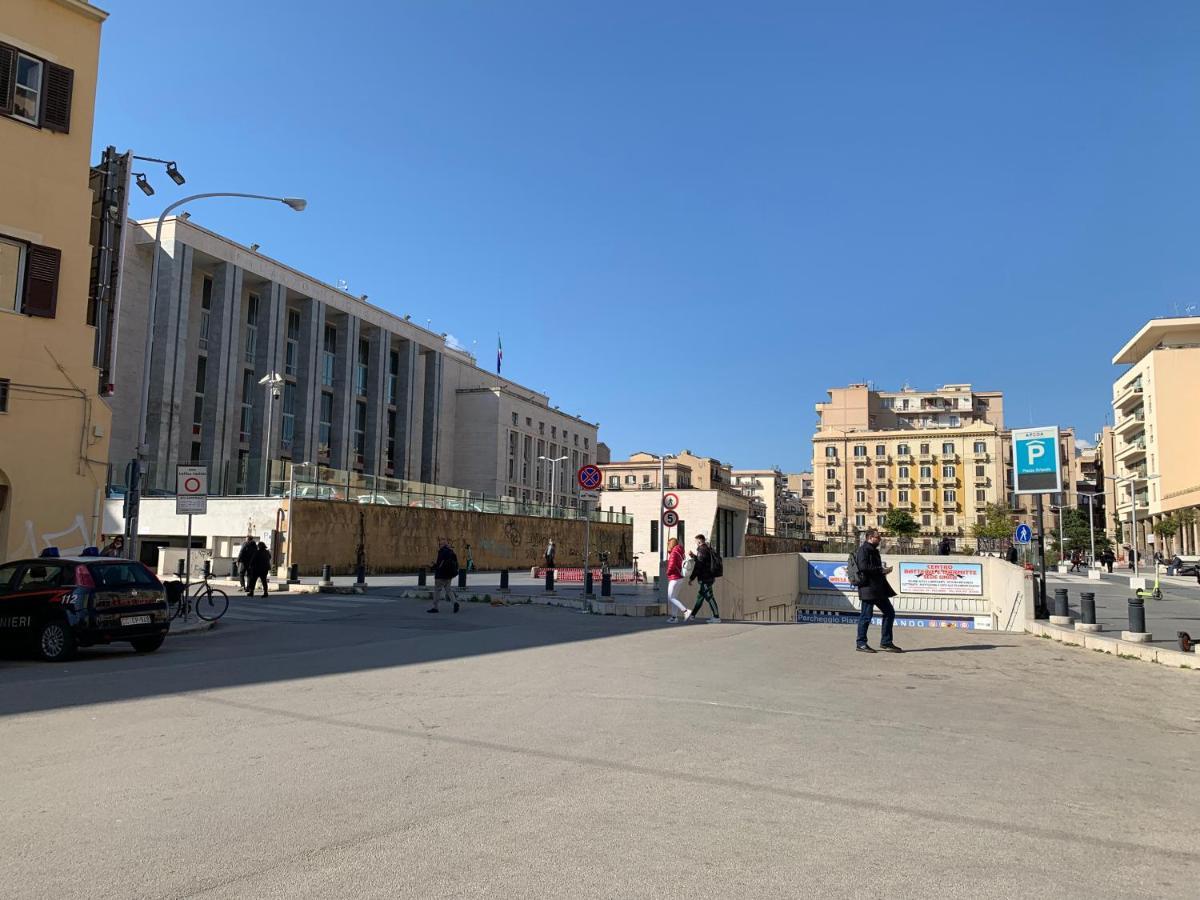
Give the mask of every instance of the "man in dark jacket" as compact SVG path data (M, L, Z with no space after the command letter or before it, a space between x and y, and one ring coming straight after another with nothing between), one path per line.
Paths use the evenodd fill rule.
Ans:
M951 541L949 537L943 536L938 546L938 555L950 555L952 547Z
M707 602L713 615L706 621L710 623L721 623L719 612L713 588L715 577L713 573L713 551L701 533L695 536L696 546L696 551L690 555L695 559L694 569L689 579L689 585L694 581L700 581L700 587L695 605L692 612L692 617L697 616L703 604Z
M239 550L236 560L240 586L242 590L247 590L247 583L250 577L251 564L258 546L252 538L248 537Z
M435 582L432 607L426 611L430 613L438 613L439 600L444 596L452 605L453 612L458 613L460 607L452 587L452 581L458 575L459 567L457 557L447 540L443 539L439 541L439 550L433 567Z
M892 571L891 567L883 565L878 547L881 542L881 533L875 529L868 529L864 543L857 550L856 557L860 581L858 592L861 608L857 631L856 650L871 653L877 652L867 644L867 635L874 607L878 607L882 615L881 643L880 648L888 652L904 652L892 642L895 611L889 599L897 593L886 580L886 575Z
M1014 564L1018 563L1019 556L1017 548L1014 546L1010 546L1006 556L1007 562Z
M263 587L263 597L269 596L268 578L272 565L272 554L263 542L259 542L249 564L249 582L247 596L253 596L255 588L260 580Z

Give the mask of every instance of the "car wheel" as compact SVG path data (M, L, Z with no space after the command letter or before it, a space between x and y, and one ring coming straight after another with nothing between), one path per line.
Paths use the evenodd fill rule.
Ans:
M165 635L159 635L155 636L145 637L131 640L131 644L135 651L139 653L150 653L156 651L164 643Z
M42 659L49 662L61 662L70 659L74 654L76 645L73 633L67 623L62 620L52 620L43 624L38 634L37 643L37 650Z

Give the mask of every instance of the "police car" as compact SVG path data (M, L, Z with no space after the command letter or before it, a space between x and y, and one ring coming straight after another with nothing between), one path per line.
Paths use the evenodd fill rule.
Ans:
M40 557L0 563L0 643L18 649L33 648L45 661L62 661L70 658L77 647L127 641L140 653L149 653L161 647L170 626L164 586L149 568L132 560L101 557L94 548L88 548L79 556L61 558L55 548L48 548Z

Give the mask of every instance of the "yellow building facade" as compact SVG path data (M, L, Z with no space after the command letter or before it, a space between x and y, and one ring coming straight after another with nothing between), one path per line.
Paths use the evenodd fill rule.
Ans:
M110 410L99 394L99 374L93 363L96 330L87 324L91 257L89 168L101 29L106 13L80 0L5 0L0 18L0 557L9 558L36 553L53 544L66 552L97 542L106 480Z

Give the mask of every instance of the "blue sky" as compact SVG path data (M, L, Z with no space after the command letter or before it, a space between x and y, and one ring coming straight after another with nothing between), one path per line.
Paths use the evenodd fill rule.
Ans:
M548 393L564 409L597 421L614 453L686 447L746 466L808 467L815 404L830 386L868 379L886 388L964 382L1005 391L1010 425L1071 424L1086 438L1104 424L1117 349L1146 319L1200 304L1200 195L1196 175L1200 149L1200 4L1073 2L753 3L374 2L208 1L173 13L143 0L108 4L94 142L177 159L191 189L305 195L311 206L300 216L273 205L208 200L191 208L195 220L308 272L455 336L490 367L502 332L506 375ZM134 215L151 216L182 193L151 166L156 197L135 196Z

